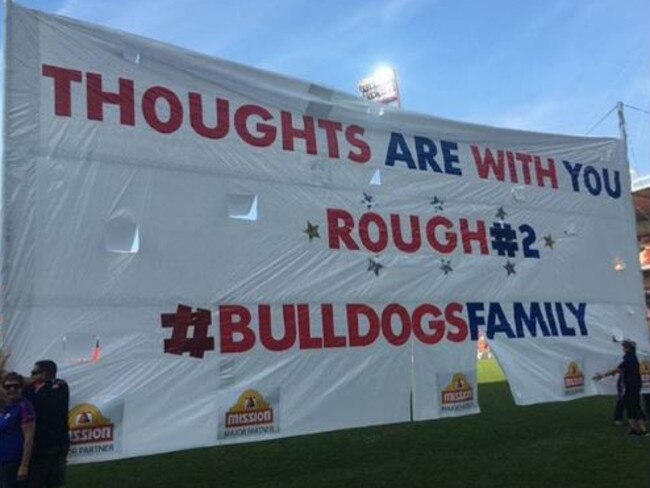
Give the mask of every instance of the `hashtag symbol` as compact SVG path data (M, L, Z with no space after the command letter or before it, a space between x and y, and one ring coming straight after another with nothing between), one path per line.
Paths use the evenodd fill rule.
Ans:
M161 324L163 328L172 328L172 334L170 338L164 340L164 352L172 354L181 355L187 351L191 357L203 358L205 351L210 351L215 349L214 338L208 336L208 328L212 323L210 310L200 309L193 313L191 307L179 304L176 313L165 314L161 314ZM190 329L193 329L192 337L190 337Z
M510 224L498 222L494 222L490 228L491 244L493 249L497 252L499 256L503 256L514 257L519 248L518 244L516 231L511 228Z

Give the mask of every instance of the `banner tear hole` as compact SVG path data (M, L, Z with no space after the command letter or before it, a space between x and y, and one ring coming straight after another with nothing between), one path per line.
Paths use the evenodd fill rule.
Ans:
M512 192L513 199L517 202L522 202L526 201L526 198L525 187L521 186L517 186L512 188L511 192Z
M105 226L105 247L108 252L127 254L135 254L139 252L140 244L139 229L137 224L132 219L125 217L117 217L109 220Z
M613 268L614 266L614 271L619 272L624 271L626 267L626 265L622 258L618 257L616 257L614 261Z
M233 219L252 221L258 221L258 196L253 194L230 194L227 196L228 216Z

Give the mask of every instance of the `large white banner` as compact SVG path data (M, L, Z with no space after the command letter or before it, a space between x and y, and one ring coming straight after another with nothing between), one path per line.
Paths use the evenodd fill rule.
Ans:
M46 357L57 361L73 392L70 419L75 461L102 460L209 445L260 440L344 428L478 413L475 342L483 333L503 366L518 404L571 399L613 390L611 384L597 385L590 379L596 371L616 365L620 353L611 336L636 339L642 355L649 353L625 151L620 140L530 133L454 122L385 108L327 88L216 59L124 33L9 5L6 71L2 314L4 347L12 352L10 367L27 372L32 362Z

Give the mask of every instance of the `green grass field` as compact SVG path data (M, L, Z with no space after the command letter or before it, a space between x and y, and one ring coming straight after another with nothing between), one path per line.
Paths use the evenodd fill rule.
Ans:
M479 384L500 382L504 382L506 380L505 376L498 363L495 359L487 359L483 360L477 361L477 377Z
M627 438L625 428L612 425L613 396L525 407L515 407L506 383L498 382L503 376L495 360L479 363L479 399L483 414L469 417L350 430L243 445L202 449L121 461L71 467L68 487L258 487L262 488L319 487L523 487L650 487L650 438Z

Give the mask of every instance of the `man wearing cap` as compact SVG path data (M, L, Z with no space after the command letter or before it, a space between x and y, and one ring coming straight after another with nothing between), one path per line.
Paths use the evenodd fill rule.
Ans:
M624 353L623 360L618 367L603 374L599 373L594 376L594 380L598 381L605 377L620 374L623 382L623 402L630 427L629 434L640 436L646 435L646 430L643 413L641 407L641 389L642 385L639 364L636 354L636 343L630 340L625 340L621 343Z

